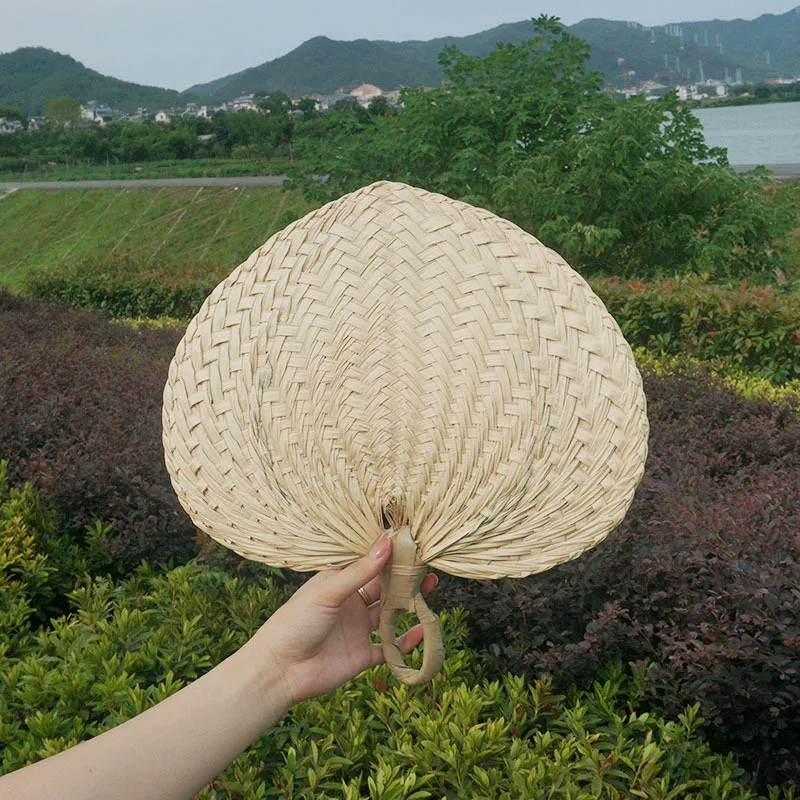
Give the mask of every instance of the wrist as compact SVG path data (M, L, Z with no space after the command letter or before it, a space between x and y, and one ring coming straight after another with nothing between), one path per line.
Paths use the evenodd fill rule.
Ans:
M252 639L230 658L235 661L238 682L241 690L238 702L258 715L260 732L262 733L277 722L289 709L294 702L287 677L268 643L256 643Z

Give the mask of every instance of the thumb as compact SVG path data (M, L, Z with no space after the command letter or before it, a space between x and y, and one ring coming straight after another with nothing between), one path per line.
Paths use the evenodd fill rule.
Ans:
M327 604L334 607L341 606L347 598L378 575L387 561L391 551L391 541L388 537L384 537L375 543L368 554L340 571L328 573L329 579L325 581L321 599Z

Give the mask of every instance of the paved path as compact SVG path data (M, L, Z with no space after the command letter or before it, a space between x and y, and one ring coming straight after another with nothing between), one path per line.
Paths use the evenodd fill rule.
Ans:
M128 179L108 180L50 181L0 182L0 190L31 189L48 189L125 188L145 186L168 187L229 186L272 186L279 185L286 180L286 176L241 176L243 177L201 178Z
M23 189L50 189L125 188L146 186L151 187L247 186L273 186L280 185L286 180L286 176L260 176L188 178L97 180L69 181L46 181L0 182L0 191ZM789 178L800 177L800 164L771 164L763 165L773 172L776 178ZM735 170L739 172L753 169L755 165L733 165Z

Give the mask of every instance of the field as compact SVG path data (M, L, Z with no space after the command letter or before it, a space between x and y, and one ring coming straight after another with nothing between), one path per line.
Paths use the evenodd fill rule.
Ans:
M288 194L276 187L233 187L159 188L144 187L124 189L76 189L46 192L22 190L7 195L0 200L0 230L4 231L0 265L0 284L13 291L20 291L30 273L37 269L89 261L96 264L125 261L142 270L155 269L176 281L208 274L223 276L278 230L311 208L298 194Z

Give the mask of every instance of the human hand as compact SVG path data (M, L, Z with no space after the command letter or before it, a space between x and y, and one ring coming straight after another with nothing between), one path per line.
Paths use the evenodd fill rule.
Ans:
M391 540L385 537L375 544L368 555L341 570L330 570L319 573L302 586L283 606L276 611L249 642L247 646L260 650L254 657L264 659L264 663L277 669L282 679L287 705L331 691L367 668L384 662L381 645L369 642L369 636L378 626L381 588L378 576L391 552ZM397 640L402 653L407 653L419 644L423 636L421 625L416 625ZM423 581L421 590L424 597L438 584L438 577L430 572ZM361 586L372 603L368 608L358 592Z

